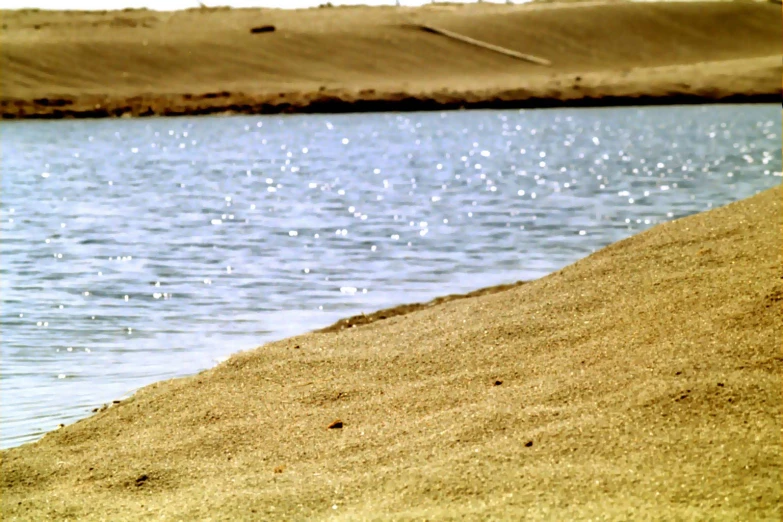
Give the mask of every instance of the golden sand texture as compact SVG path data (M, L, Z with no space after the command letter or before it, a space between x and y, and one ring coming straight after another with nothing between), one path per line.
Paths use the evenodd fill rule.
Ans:
M725 207L661 225L610 246L547 277L502 291L456 300L332 333L312 333L261 346L198 375L154 384L109 409L45 436L41 441L1 452L2 520L261 520L524 520L781 520L781 407L781 187Z
M5 118L36 117L52 118L233 113L328 112L436 109L467 107L533 107L715 102L720 101L781 101L781 7L768 2L592 2L504 5L485 3L427 6L418 8L354 7L296 10L210 8L175 12L137 10L100 12L0 11L0 114ZM537 65L421 30L417 23L439 28L511 50L551 61L551 66ZM275 31L252 34L251 28L274 25Z

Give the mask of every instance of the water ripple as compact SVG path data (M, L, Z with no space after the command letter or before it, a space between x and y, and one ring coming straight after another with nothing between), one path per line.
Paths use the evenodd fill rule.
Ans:
M514 280L540 277L608 244L661 222L717 206L781 183L780 112L775 106L473 112L40 122L12 122L0 124L3 147L2 199L0 203L0 266L3 406L0 415L0 445L18 445L154 380L192 373L215 364L230 353L325 325L350 314Z

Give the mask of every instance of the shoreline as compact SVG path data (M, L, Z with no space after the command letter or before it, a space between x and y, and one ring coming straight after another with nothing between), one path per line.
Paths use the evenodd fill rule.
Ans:
M744 200L660 225L610 245L554 273L523 284L499 285L461 296L449 296L349 329L339 322L323 333L313 332L277 341L231 356L226 362L196 375L154 383L94 415L45 435L40 441L0 451L3 517L29 520L71 518L133 520L154 511L157 516L239 518L261 516L310 519L441 518L469 512L479 518L629 519L653 512L688 518L774 518L781 514L779 423L783 412L780 395L780 225L781 186Z
M281 103L269 102L265 96L258 99L246 98L241 103L197 105L193 107L174 105L153 109L148 105L134 103L130 100L103 102L98 108L80 107L79 103L57 99L42 101L12 100L0 100L0 118L5 121L27 120L89 119L201 116L304 114L344 114L396 112L443 111L488 109L504 110L511 109L597 108L721 104L768 104L781 102L781 93L737 93L716 97L687 93L680 94L590 97L566 100L555 98L499 99L495 98L472 100L456 98L404 96L400 99L386 98L345 100L338 98L316 98L303 105L299 106L285 102Z
M578 3L484 4L406 8L360 6L289 11L270 9L199 9L174 12L131 11L81 12L49 11L3 11L3 44L0 48L0 118L7 120L244 114L331 113L510 108L595 107L719 103L781 103L781 80L779 8L771 3L718 2ZM737 32L754 36L737 41ZM443 34L462 37L473 45Z

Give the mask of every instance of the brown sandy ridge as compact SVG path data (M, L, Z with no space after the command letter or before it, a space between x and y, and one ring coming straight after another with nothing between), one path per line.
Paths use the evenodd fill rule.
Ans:
M465 107L534 107L716 102L721 101L781 101L781 39L780 7L769 2L589 2L518 5L433 5L419 8L359 7L295 10L217 8L170 12L140 10L97 12L1 11L0 43L0 112L4 118L47 118L242 113L319 112L445 109ZM532 64L420 30L414 24L427 24L553 62L551 67ZM250 28L273 24L275 31L251 35Z
M199 375L153 384L113 407L50 434L38 442L1 452L2 520L257 520L261 519L422 520L525 520L781 520L782 505L781 290L781 187L729 206L661 225L610 246L550 276L500 292L454 300L355 328L298 336L242 353Z
M525 283L524 281L517 281L516 283L504 284L484 288L463 294L454 294L438 297L426 303L416 303L399 305L391 308L381 310L368 314L364 313L354 316L342 319L327 327L317 330L317 332L332 332L364 325L402 315L404 315L431 307L440 305L447 302L501 292L505 291Z

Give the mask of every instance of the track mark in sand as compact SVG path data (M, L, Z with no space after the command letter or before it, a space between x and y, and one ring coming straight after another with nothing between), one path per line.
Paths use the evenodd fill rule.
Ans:
M501 54L538 65L547 66L552 66L551 61L540 57L522 53L516 51L478 40L447 30L424 24L414 24L420 29L426 32L436 34L460 41L464 43L492 51Z

